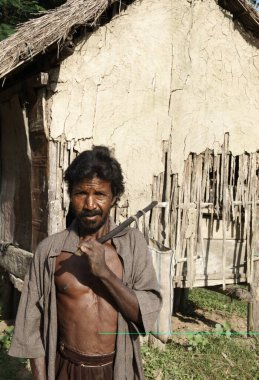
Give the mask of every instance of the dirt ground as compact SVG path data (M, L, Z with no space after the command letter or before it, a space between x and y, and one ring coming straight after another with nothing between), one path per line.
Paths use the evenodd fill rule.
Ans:
M173 341L181 343L187 342L187 336L186 332L190 333L193 332L206 332L213 331L217 323L222 325L226 320L226 316L222 314L218 311L217 312L211 311L205 311L201 309L197 309L188 315L184 315L180 313L175 314L172 319ZM232 332L240 332L244 333L247 329L247 325L244 318L233 315L227 317L227 322L230 323Z

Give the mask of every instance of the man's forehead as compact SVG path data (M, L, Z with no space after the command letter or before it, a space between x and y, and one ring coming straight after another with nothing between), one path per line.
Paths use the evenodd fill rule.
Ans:
M91 178L83 178L75 182L74 181L73 188L82 187L94 187L111 189L111 182L107 180L105 180L97 176L95 176Z

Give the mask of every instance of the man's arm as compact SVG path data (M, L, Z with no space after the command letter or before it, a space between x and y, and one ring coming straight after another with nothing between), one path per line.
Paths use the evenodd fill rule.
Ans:
M46 368L45 361L45 357L42 357L38 358L30 359L30 363L32 372L33 380L45 380L47 379L46 374Z
M142 323L141 315L139 306L137 298L134 292L125 285L123 283L112 271L108 268L101 277L99 277L111 294L116 302L119 309L125 318L126 319L131 321L137 324L137 325L141 325Z

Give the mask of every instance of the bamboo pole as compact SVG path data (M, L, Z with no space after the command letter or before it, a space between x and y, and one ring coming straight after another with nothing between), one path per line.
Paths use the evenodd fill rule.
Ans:
M222 282L223 288L225 291L226 283L226 238L227 206L227 202L228 180L228 165L227 163L228 157L229 135L226 133L224 137L224 143L222 151L222 170L221 174L222 186L222 227L223 232L222 253Z
M250 303L248 305L248 332L250 333L259 332L259 260L255 261L254 262L254 267L253 276L250 287L251 299Z

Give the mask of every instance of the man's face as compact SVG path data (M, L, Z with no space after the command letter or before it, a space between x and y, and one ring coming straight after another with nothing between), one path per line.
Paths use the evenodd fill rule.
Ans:
M84 179L74 184L72 189L71 196L71 201L73 210L83 229L87 234L91 234L97 232L105 223L109 214L110 209L115 201L111 189L111 182L103 180L97 177L92 178L94 179Z

